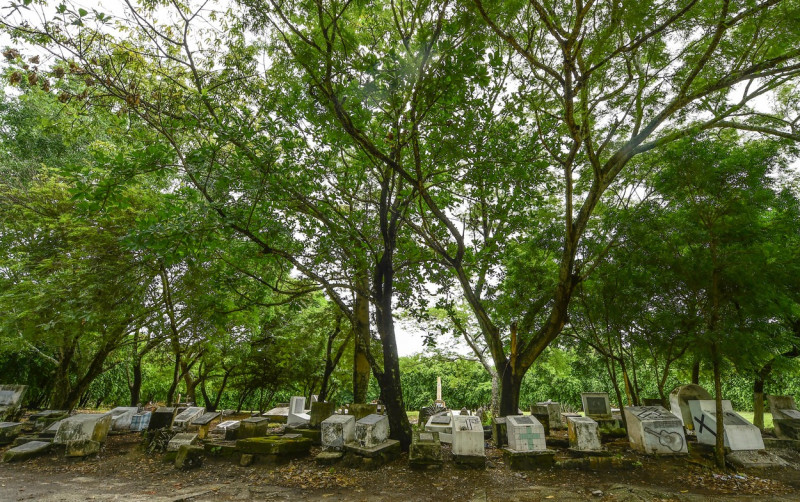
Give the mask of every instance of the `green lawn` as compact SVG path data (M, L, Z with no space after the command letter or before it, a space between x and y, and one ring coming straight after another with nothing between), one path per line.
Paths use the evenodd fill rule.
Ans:
M764 416L764 428L767 429L773 428L773 419L771 413L765 411ZM751 423L753 423L754 412L738 411L737 413L747 420Z

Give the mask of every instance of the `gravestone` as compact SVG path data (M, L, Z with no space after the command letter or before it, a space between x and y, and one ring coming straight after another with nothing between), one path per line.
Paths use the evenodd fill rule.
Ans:
M372 414L356 422L355 429L355 440L361 447L370 448L384 443L388 438L390 430L388 417L384 415Z
M440 405L433 404L435 405L420 408L418 418L418 425L422 430L426 425L429 418L434 415L448 410Z
M724 445L733 451L744 450L764 450L765 446L759 429L755 426L733 411L730 400L722 400L724 435ZM716 427L717 421L716 404L715 400L689 400L695 430L699 444L716 445Z
M452 443L452 432L453 416L451 411L442 411L430 417L425 425L424 430L428 432L437 432L442 443Z
M590 417L575 416L571 416L567 418L569 442L571 450L579 452L597 452L602 451L602 447L599 434L598 423Z
M546 436L550 436L550 414L547 406L541 405L531 405L531 411L530 416L535 417L543 427Z
M104 442L111 425L111 416L107 414L77 414L62 420L56 433L53 442L56 444L67 444L72 441L90 440L100 443Z
M271 420L265 417L251 417L241 421L238 431L237 437L241 439L266 436L270 421Z
M176 408L172 407L158 407L152 414L148 426L148 430L154 430L172 427L174 418L175 416Z
M137 432L142 431L148 429L152 412L150 411L145 411L135 414L131 418L130 430Z
M289 406L282 406L278 406L273 408L264 413L262 416L267 418L271 421L281 423L286 423L288 418L289 410Z
M691 409L690 410L689 401L694 400L713 400L712 396L705 389L698 385L694 384L689 384L676 387L669 395L670 405L670 411L682 420L684 427L689 430L694 430L694 426Z
M5 452L3 456L3 462L6 463L25 460L45 453L52 447L51 442L40 441L30 441L10 449Z
M107 412L112 416L111 429L117 431L130 430L132 418L140 410L136 407L117 407Z
M27 389L27 385L0 385L0 421L7 420L12 421L18 419L21 414L21 409L22 401Z
M309 426L313 428L319 427L323 421L334 414L335 410L335 404L331 402L314 401L311 405Z
M562 420L561 411L561 404L558 402L547 401L543 402L538 402L537 405L546 407L549 418L549 429L562 429L566 427L564 420Z
M69 412L66 410L45 410L34 414L29 417L29 422L34 422L34 426L37 431L43 430L51 425L51 424L69 416Z
M197 433L178 433L168 442L166 450L168 452L177 452L182 445L192 445L196 444L199 438Z
M484 434L482 425L478 417L470 416L453 416L453 423L452 452L454 462L459 465L481 467L485 466Z
M800 440L800 412L797 408L793 396L777 396L769 395L767 396L773 418L774 432L779 439Z
M507 430L508 446L511 450L523 452L540 451L546 450L545 433L543 425L533 416L507 416Z
M491 426L492 428L492 439L496 447L500 448L502 446L507 444L507 421L506 417L493 417Z
M353 416L355 419L357 421L369 415L377 413L377 404L363 403L353 403L349 405L348 410L349 414Z
M441 444L438 432L425 432L413 431L412 436L412 443L409 450L409 466L418 469L438 469L442 467L443 460Z
M355 427L356 419L351 415L333 415L322 421L321 426L321 443L324 448L335 450L340 450L344 448L345 444L355 441Z
M240 421L234 420L229 420L219 423L210 433L217 435L222 435L225 440L233 440L237 439L237 435L240 425Z
M310 416L305 413L305 397L301 396L295 396L290 399L289 413L287 419L287 426L297 426L303 424L307 424L310 420Z
M591 392L589 393L582 393L581 397L585 416L595 419L612 419L612 412L608 393L600 392Z
M211 422L220 416L220 412L206 412L196 417L191 421L190 425L198 427L198 434L201 440L207 437L211 424Z
M0 445L11 444L17 436L21 434L22 430L22 423L18 422L0 422Z
M173 430L186 430L195 418L201 415L205 412L205 408L201 407L188 407L177 415L174 420L172 426Z
M471 414L470 413L469 410L465 407L459 411L459 415L467 416Z
M648 454L688 454L687 444L684 429L681 420L663 407L659 406L639 406L625 407L624 411L627 425L628 438L632 449Z

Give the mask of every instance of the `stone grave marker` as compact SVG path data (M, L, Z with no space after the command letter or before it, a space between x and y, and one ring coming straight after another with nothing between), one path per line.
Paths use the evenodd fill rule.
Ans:
M765 446L759 429L738 414L734 412L730 400L722 400L724 435L724 445L733 451L744 450L764 450ZM699 444L716 445L716 425L717 421L716 404L714 400L689 400L695 430Z
M177 415L174 420L172 426L173 430L186 430L193 420L203 414L205 411L205 407L188 407Z
M191 421L190 425L198 427L198 434L201 440L207 437L212 421L219 417L222 413L214 411L216 412L206 412L196 417Z
M29 418L29 422L34 422L34 426L37 431L40 431L46 428L53 423L69 416L69 412L66 410L46 410L33 414Z
M442 388L441 377L437 377L437 382L436 399L434 403L436 405L447 408L446 407L446 405L442 398Z
M265 417L251 417L241 421L238 431L237 438L241 439L266 436L270 420Z
M492 439L496 447L500 448L501 447L507 444L507 421L506 417L492 417L492 421L491 425L492 429Z
M0 385L0 421L5 420L14 420L18 419L21 412L21 407L22 401L27 389L27 385Z
M670 411L682 420L684 427L689 430L694 430L694 424L691 410L689 405L689 401L694 400L713 400L713 397L705 389L698 385L694 384L689 384L676 387L669 395L670 405Z
M289 413L287 419L287 426L297 426L309 423L310 421L310 416L305 411L305 397L301 396L295 396L290 399Z
M543 427L546 436L550 436L550 415L549 411L546 406L542 405L531 405L531 411L530 416L535 417Z
M237 434L241 423L237 420L227 420L218 424L210 433L217 435L222 435L225 440L233 440L237 439Z
M421 429L424 428L427 423L429 418L434 415L442 412L447 411L444 407L434 404L435 405L420 408L418 418L418 425Z
M181 445L192 445L196 444L199 438L197 433L178 433L171 439L167 445L166 452L177 452Z
M582 393L581 397L585 416L595 419L612 419L612 412L608 393L602 392L590 392L588 393Z
M688 454L687 444L682 421L663 407L659 406L639 406L625 407L624 411L627 424L628 437L632 449L648 454Z
M172 407L158 407L152 414L148 426L148 430L154 430L172 427L175 416L176 408Z
M793 396L781 396L767 395L773 419L774 431L778 439L800 440L800 412L797 408Z
M5 463L25 460L45 453L51 448L51 443L43 441L30 441L10 449L5 452L3 456L3 462Z
M568 433L571 450L579 452L597 452L602 451L602 447L599 434L598 423L590 417L575 416L571 416L567 418L568 428Z
M442 467L443 460L441 444L438 432L427 432L413 431L412 436L412 443L409 450L409 463L410 467L418 469L437 469Z
M511 450L523 452L540 451L546 450L545 433L543 425L533 416L510 416L506 417L507 421L507 426L508 446Z
M453 416L451 411L442 411L430 417L425 425L425 431L430 432L438 432L440 441L444 443L452 443L452 432Z
M549 417L549 425L550 429L562 429L566 427L565 423L561 415L561 404L558 402L548 401L543 402L538 402L537 405L546 407Z
M22 430L22 423L18 422L0 422L0 445L11 444L17 436L21 434Z
M384 443L388 438L390 429L388 417L384 415L372 414L356 422L355 429L355 440L362 448L370 448Z
M286 423L289 413L289 409L288 405L286 406L277 406L265 412L262 416L267 418L271 421L281 423Z
M140 410L136 407L116 407L108 412L112 418L112 422L111 429L117 431L130 430L132 418Z
M346 444L355 441L355 435L356 419L351 415L332 415L321 422L321 443L324 448L334 450L342 450Z
M484 435L482 425L479 418L474 416L459 416L453 416L453 424L452 451L454 462L460 465L481 467L485 465Z
M67 444L72 441L91 440L99 443L103 443L111 426L111 416L107 414L77 414L62 420L56 433L53 442L56 444Z
M323 421L335 413L335 404L331 402L314 401L311 405L309 424L310 427L315 428L319 427Z
M151 411L144 411L131 416L130 430L137 432L147 430L149 426L150 420L152 413Z

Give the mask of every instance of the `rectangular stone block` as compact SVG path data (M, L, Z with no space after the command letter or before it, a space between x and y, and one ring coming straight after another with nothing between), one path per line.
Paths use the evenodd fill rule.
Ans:
M140 413L135 414L131 419L130 430L137 432L142 431L148 429L152 412L148 411L145 411Z
M42 441L30 441L15 447L11 448L4 453L3 458L3 463L26 460L26 459L46 453L51 448L51 443Z
M733 411L730 400L722 400L723 410L724 445L734 451L743 450L761 450L765 449L760 430L755 426ZM717 421L716 404L714 400L691 400L689 404L699 444L716 445L716 427Z
M550 414L546 406L540 405L531 405L531 411L530 415L538 420L543 427L545 432L546 437L550 435Z
M323 447L329 449L340 450L344 448L345 444L355 441L355 427L356 419L351 415L333 415L322 421L321 426L321 442Z
M612 418L612 412L608 393L602 392L591 392L589 393L582 393L581 397L585 416L592 418Z
M578 416L570 416L567 420L570 446L573 450L590 452L597 451L601 451L602 449L597 422L591 418Z
M311 403L309 426L313 428L320 426L323 421L335 413L335 403L316 401Z
M91 440L101 443L105 441L108 432L111 426L111 416L107 414L77 414L62 420L54 439L54 443L59 444L66 444L70 441L81 440Z
M159 407L152 413L148 427L148 430L155 430L165 428L171 428L175 417L176 408L172 407Z
M351 403L348 408L349 414L354 416L356 421L369 415L377 413L377 404L363 404Z
M137 407L116 407L108 412L112 418L112 422L111 429L117 431L121 431L130 430L132 418L139 411Z
M270 419L270 421L281 423L286 423L288 418L289 410L289 406L279 406L266 411L262 416Z
M434 432L438 433L440 441L448 444L452 443L452 428L453 416L451 411L441 411L429 417L424 427L425 432Z
M359 446L367 448L377 446L384 442L388 439L390 431L388 417L385 415L372 414L357 421L355 428L355 440Z
M409 465L413 468L441 468L443 460L441 444L438 432L424 432L414 431L412 435L412 443L409 450Z
M213 420L220 416L220 412L206 412L201 414L197 416L191 421L191 425L205 426L210 424Z
M22 430L22 423L18 422L0 422L0 445L11 444L17 436L21 434Z
M688 454L687 444L682 420L661 406L653 406L625 407L624 411L627 424L627 431L630 444L632 449L649 454Z
M770 410L774 419L779 419L800 418L794 398L790 396L767 395Z
M192 422L195 418L201 415L205 412L205 408L201 407L190 407L178 414L175 418L173 422L172 428L175 430L185 430Z
M485 456L483 428L479 418L474 416L453 416L453 435L452 452L454 456Z
M542 451L546 450L545 434L544 428L540 422L533 416L507 416L507 429L508 445L511 450L523 452L538 451Z
M546 407L549 418L549 425L550 429L562 429L566 427L565 421L562 419L561 410L561 404L558 402L547 401L543 402L538 402L537 405Z
M168 442L166 450L168 452L177 452L181 445L195 445L198 441L198 434L194 433L178 433Z
M787 419L773 419L774 429L775 434L779 439L794 440L800 440L800 419L794 418L789 418Z
M238 432L238 438L241 439L266 436L270 420L264 417L251 417L241 421Z

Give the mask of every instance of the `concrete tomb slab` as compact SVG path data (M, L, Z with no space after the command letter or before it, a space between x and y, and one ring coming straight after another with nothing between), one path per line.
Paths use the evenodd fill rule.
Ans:
M624 411L627 424L628 437L632 449L648 454L688 454L687 444L682 421L665 408L660 406L639 406L625 407Z
M238 430L241 425L241 421L232 420L228 420L220 423L212 430L212 434L221 435L223 436L225 440L230 441L236 440L238 437Z
M321 426L321 443L324 448L334 450L342 450L346 444L355 441L355 435L356 419L351 415L333 415L322 421Z
M533 416L526 416L506 416L507 424L508 446L511 450L523 452L542 451L546 450L545 431L543 425Z
M436 432L439 434L439 438L442 443L452 443L452 432L453 416L451 411L442 411L430 417L425 425L425 431L430 432Z
M695 384L689 384L676 387L669 395L670 405L670 411L681 419L684 426L689 430L694 430L694 424L690 407L688 401L695 400L711 400L714 398L702 387Z
M23 424L20 422L0 422L0 445L10 444L15 438L21 434Z
M585 416L592 418L608 419L612 419L612 412L608 393L602 392L589 392L581 394L582 403Z
M178 433L171 439L167 445L166 452L177 452L181 445L193 445L197 443L199 439L198 434L194 433Z
M765 449L760 430L755 426L733 411L730 400L722 400L723 410L724 444L733 451L742 450L761 450ZM716 445L716 425L717 421L716 404L714 400L691 400L689 403L699 444Z
M282 423L286 423L289 413L289 406L279 406L271 409L264 413L262 416L267 418L274 422Z
M191 425L205 426L210 425L210 423L221 415L221 412L206 412L201 414L197 416L191 421Z
M305 397L301 396L295 396L290 399L289 413L286 422L288 426L296 426L310 422L310 416L305 411Z
M531 411L530 415L536 418L540 422L544 429L546 437L550 435L550 414L548 410L547 406L533 404L535 405L531 405Z
M453 416L453 425L452 451L454 462L460 465L481 467L485 465L485 449L483 428L479 418L474 416Z
M116 407L108 412L112 418L112 422L111 429L117 431L130 430L131 426L132 417L139 412L138 407Z
M241 439L266 436L270 421L271 420L265 417L251 417L241 421L238 431L237 437Z
M107 414L77 414L62 420L54 438L53 442L57 444L67 444L72 441L87 440L103 443L111 426L112 417Z
M441 468L443 460L441 444L438 432L425 432L413 431L412 436L412 443L409 450L409 464L411 468L428 469Z
M602 451L598 427L598 423L590 417L575 416L571 416L567 419L570 448L575 451L582 452L595 452Z
M385 415L372 414L357 421L355 427L355 441L361 448L369 448L377 446L383 443L388 439L390 431L388 417Z
M5 452L3 456L3 462L5 463L24 460L46 453L51 448L51 443L42 441L30 441L10 449Z
M137 432L147 430L149 426L150 420L152 413L151 411L144 411L131 416L130 430Z
M192 422L196 418L203 414L205 411L205 407L188 407L177 415L174 420L172 426L173 430L185 430Z
M176 408L172 407L158 407L152 414L148 426L148 430L154 430L172 427L176 412Z

